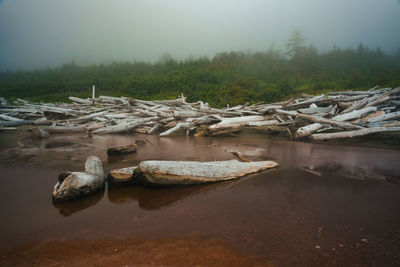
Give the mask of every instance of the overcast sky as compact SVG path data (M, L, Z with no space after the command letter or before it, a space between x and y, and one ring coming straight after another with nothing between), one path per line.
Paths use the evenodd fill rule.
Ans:
M0 0L0 70L31 69L58 66L73 60L79 64L86 64L108 62L115 60L131 61L136 59L150 61L157 60L164 52L178 58L206 55L213 56L216 52L231 51L265 51L274 43L277 48L284 48L290 33L297 28L321 51L331 48L335 44L343 48L356 47L360 41L373 48L379 45L387 52L392 52L400 47L400 0L196 0L31 0Z

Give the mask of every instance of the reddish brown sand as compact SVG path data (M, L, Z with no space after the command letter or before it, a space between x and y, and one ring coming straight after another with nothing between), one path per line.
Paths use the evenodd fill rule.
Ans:
M137 153L117 158L108 159L106 153L108 147L128 144L143 136L96 136L90 139L77 136L54 136L49 140L28 142L24 148L0 151L0 206L2 213L0 224L0 266L30 266L123 266L128 265L213 266L396 266L400 261L400 190L398 185L400 170L400 151L376 148L270 141L258 136L240 136L236 138L197 138L189 137L161 138L154 136L146 137L161 150L148 144L138 149ZM205 161L231 159L232 155L224 150L238 150L251 160L275 160L281 164L279 169L245 177L237 181L197 186L162 188L148 188L139 186L119 188L110 186L103 191L81 200L67 203L51 203L51 193L58 174L65 170L82 170L85 158L92 153L103 159L105 169L132 166L145 159L188 160Z
M131 240L119 240L121 241L107 240L73 241L66 242L52 241L31 244L16 248L3 252L0 261L0 266L115 266L133 266L137 265L152 266L222 266L275 266L271 263L257 261L244 254L234 250L225 243L219 240L207 239L208 240L185 239L164 239L160 240L139 240L135 241Z

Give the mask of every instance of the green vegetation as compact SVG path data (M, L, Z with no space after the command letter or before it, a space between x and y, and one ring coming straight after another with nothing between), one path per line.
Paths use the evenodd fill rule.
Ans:
M181 92L191 101L203 100L209 102L210 105L219 107L227 104L234 105L247 102L251 103L261 101L272 102L303 93L316 93L327 90L366 89L376 85L392 87L400 85L400 51L395 55L387 55L380 49L371 49L360 43L357 49L342 49L335 47L326 53L319 53L312 45L306 46L305 39L299 31L294 31L288 42L287 53L283 53L271 48L265 52L238 52L220 53L210 59L206 57L178 61L164 54L157 63L133 62L120 62L103 65L79 66L73 63L63 65L62 67L31 71L0 72L0 95L10 99L18 97L39 101L64 101L70 96L89 97L91 93L91 85L96 84L97 94L120 96L130 96L141 99L161 99L176 98Z

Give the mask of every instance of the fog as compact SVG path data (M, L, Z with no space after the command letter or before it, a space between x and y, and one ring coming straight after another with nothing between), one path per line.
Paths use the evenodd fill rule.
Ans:
M115 61L131 61L136 60L155 61L165 52L176 58L183 59L188 57L211 56L218 52L231 51L264 51L272 46L283 51L290 34L298 28L308 40L322 52L331 48L335 45L344 48L355 48L360 41L372 48L379 46L389 54L400 48L400 0L241 0L205 0L199 1L183 0L5 0L0 1L0 70L31 69L52 67L73 61L79 64L89 64Z

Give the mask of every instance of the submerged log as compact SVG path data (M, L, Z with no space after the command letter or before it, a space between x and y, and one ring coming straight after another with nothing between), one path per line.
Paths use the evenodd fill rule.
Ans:
M235 160L207 162L185 161L164 161L150 160L141 162L135 172L140 176L144 183L156 185L181 185L196 184L229 180L236 179L245 175L280 166L276 162L270 161L248 162L242 162Z
M88 195L93 193L103 188L105 183L105 179L101 161L98 157L94 156L89 156L85 163L85 172L65 172L59 175L58 180L54 188L53 195L53 201L64 201L74 199Z
M137 146L136 144L133 144L126 146L112 147L107 150L107 154L110 155L117 155L133 153L137 151Z

